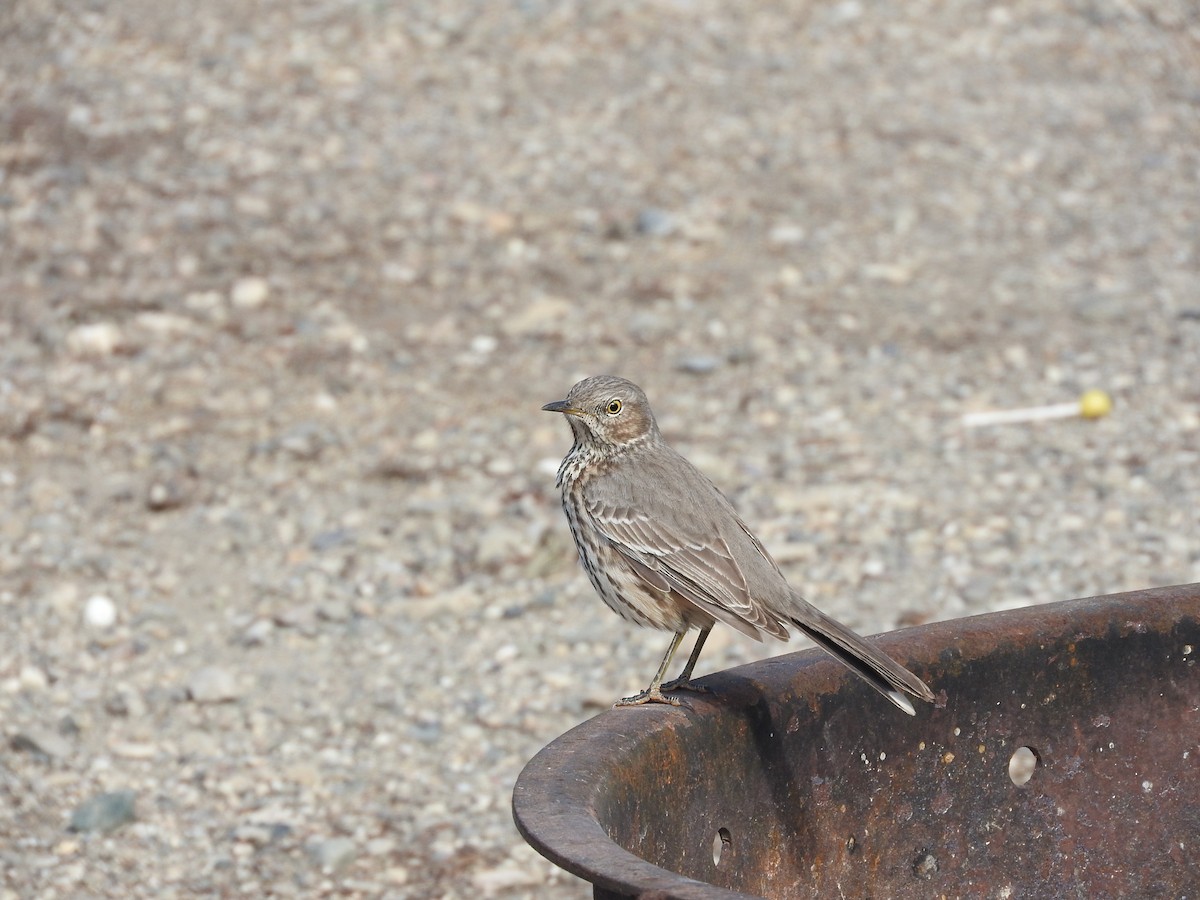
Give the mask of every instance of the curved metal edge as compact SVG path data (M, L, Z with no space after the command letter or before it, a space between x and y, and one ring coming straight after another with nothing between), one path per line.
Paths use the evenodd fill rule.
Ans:
M626 710L606 711L574 728L543 748L522 770L514 787L512 809L517 830L532 847L559 867L601 888L623 895L686 900L753 900L752 895L723 890L653 865L615 843L600 824L594 811L596 794L605 784L612 759L622 757L643 738L665 727L687 726L686 713L675 707L649 706Z
M682 876L637 857L611 840L595 815L596 797L607 782L613 763L646 738L664 728L687 728L692 714L681 708L657 706L605 711L554 740L531 759L519 775L513 793L513 819L522 837L539 853L562 868L604 889L624 896L686 900L746 900L753 897ZM891 632L873 638L888 652L920 675L942 669L955 658L975 658L1002 646L1077 632L1088 635L1117 622L1129 628L1161 628L1174 622L1181 606L1200 606L1199 583L1071 600L938 622ZM801 671L815 690L825 690L850 680L852 674L815 647L709 675L703 680L715 687L727 680L753 680L770 692L794 685ZM936 673L929 682L937 694Z

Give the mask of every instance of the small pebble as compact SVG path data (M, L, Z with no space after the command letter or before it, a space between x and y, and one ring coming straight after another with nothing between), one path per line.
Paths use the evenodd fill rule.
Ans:
M129 687L122 686L115 690L105 698L103 705L104 710L111 716L137 718L146 714L147 710L146 703L140 692Z
M186 334L195 329L195 325L192 319L171 313L149 311L139 314L136 318L137 324L155 337L164 338L175 337Z
M366 845L367 854L374 856L385 856L391 854L397 848L397 843L395 839L391 837L380 837L369 840Z
M138 759L142 760L155 758L160 752L159 747L154 743L142 741L126 741L112 740L108 745L110 750L115 756L127 759Z
M69 826L70 831L81 832L110 831L122 825L135 820L135 807L136 793L131 790L121 790L98 795L86 801L76 808L72 814Z
M715 356L698 354L684 357L677 362L677 368L681 371L695 375L708 374L716 370L721 364L721 360Z
M325 871L337 871L350 863L357 853L357 845L353 839L346 837L336 837L313 842L307 845L306 849L310 857L318 867Z
M323 621L339 623L348 621L352 618L353 612L350 605L347 601L339 599L331 599L317 603L315 610L317 618Z
M181 478L174 476L167 476L154 481L149 486L146 496L146 506L149 510L157 512L178 508L186 504L188 497L188 491Z
M498 346L498 339L491 335L478 335L471 340L470 347L472 353L482 356L488 355L494 352Z
M266 279L259 277L246 277L235 282L230 293L230 300L233 306L244 309L251 309L261 307L266 301L270 292L270 288Z
M275 443L278 448L298 460L307 461L317 459L325 449L335 442L336 438L327 428L315 422L300 422L288 428L280 434Z
M249 822L240 824L234 828L231 836L233 840L251 844L256 847L263 847L283 840L291 835L293 831L292 826L281 822Z
M220 703L234 701L243 695L235 675L225 669L217 666L209 666L199 670L192 675L187 684L187 692L190 699L197 703Z
M771 229L768 239L771 244L778 245L792 245L802 243L806 237L805 229L799 225L791 224L781 224Z
M67 335L66 344L69 351L76 356L109 356L121 347L124 340L122 330L113 322L99 322L75 327Z
M21 667L18 676L18 683L22 689L36 691L44 690L49 684L49 678L44 670L36 666L26 664Z
M275 629L275 624L271 619L259 618L254 621L242 632L241 641L245 646L260 646L266 643Z
M315 625L316 617L316 608L314 604L296 604L285 609L279 610L273 614L273 623L281 628L311 629Z
M663 237L671 235L678 230L679 224L675 216L664 210L652 207L644 209L638 212L635 228L638 233L656 237Z
M84 613L84 620L90 626L97 629L107 629L112 627L117 619L117 609L115 603L107 595L97 594L88 598L85 604Z
M13 750L31 753L35 756L45 759L63 759L71 753L71 744L66 738L56 732L34 726L30 726L13 735L10 741L10 746Z
M316 552L323 552L344 545L354 543L354 533L346 529L338 528L322 532L314 536L310 542L310 548Z

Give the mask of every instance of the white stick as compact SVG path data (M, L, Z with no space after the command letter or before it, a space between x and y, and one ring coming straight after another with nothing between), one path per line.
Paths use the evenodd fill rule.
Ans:
M969 413L962 416L962 424L966 427L977 427L1001 424L1021 423L1081 416L1081 411L1079 402L1073 402L1036 407L1006 410L986 411Z

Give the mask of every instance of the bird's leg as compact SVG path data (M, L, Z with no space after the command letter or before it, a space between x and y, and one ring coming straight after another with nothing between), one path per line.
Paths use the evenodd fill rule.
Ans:
M619 700L615 703L613 707L636 706L651 703L663 703L675 706L687 705L682 701L676 698L664 696L660 685L671 660L678 648L687 630L686 628L682 631L675 633L664 657L649 687L637 695Z
M702 693L707 693L709 689L691 684L690 677L713 625L701 629L686 664L678 678L660 687L662 691L687 690Z

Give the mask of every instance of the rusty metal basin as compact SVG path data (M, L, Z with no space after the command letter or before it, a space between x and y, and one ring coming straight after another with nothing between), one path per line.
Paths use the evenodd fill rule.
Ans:
M514 790L514 818L525 840L556 864L593 883L595 897L689 898L776 897L932 898L1200 897L1200 590L1196 584L1083 599L938 623L881 636L878 642L931 686L940 699L911 718L902 714L818 650L801 652L715 674L701 681L712 693L691 696L692 710L648 706L607 711L550 743L525 767Z

